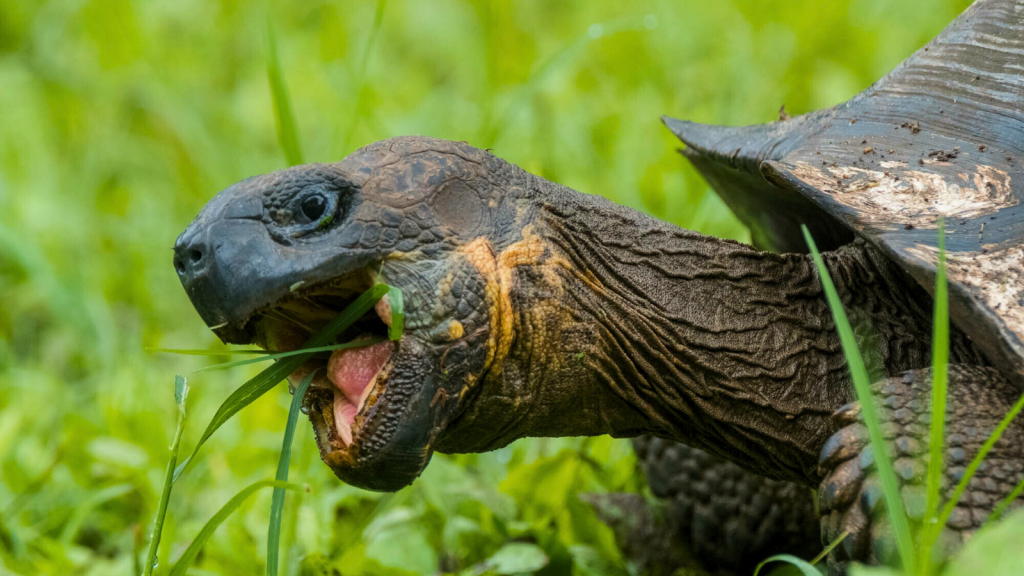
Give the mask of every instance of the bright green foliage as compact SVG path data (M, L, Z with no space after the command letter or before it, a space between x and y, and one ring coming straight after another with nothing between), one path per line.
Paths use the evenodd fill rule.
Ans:
M288 91L281 69L272 15L268 13L266 26L267 48L267 75L273 99L278 139L281 148L289 165L297 165L303 163L297 127Z
M272 486L276 489L299 491L304 487L281 481L265 480L253 483L242 490L228 501L206 524L171 569L170 576L183 576L189 567L218 527L241 506L246 499L259 489Z
M147 353L145 347L203 349L222 347L192 309L170 263L173 241L214 192L246 177L302 161L333 162L368 142L400 134L427 134L483 146L533 172L701 232L743 240L750 236L675 150L679 144L657 121L662 114L729 125L771 121L782 102L792 114L836 104L866 87L931 38L969 4L969 0L794 0L783 4L756 0L709 2L590 0L392 0L388 2L290 2L91 0L3 0L0 4L0 573L100 576L131 573L137 532L144 544L160 500L177 410L162 382L219 360ZM548 573L594 573L595 559L624 569L609 532L576 496L579 492L641 490L629 442L607 438L521 441L489 455L436 456L422 478L395 496L380 495L341 485L317 455L311 429L299 419L290 475L313 490L290 497L283 516L281 574L296 575L300 559L345 567L345 574L410 574L427 565L467 570L485 562L510 542L533 542L549 557ZM282 386L255 401L220 428L175 486L159 547L159 573L164 573L211 515L245 485L273 475L291 398ZM257 574L264 571L270 491L257 492L213 535L192 569L195 574ZM207 423L225 398L259 368L199 373L190 380L189 421ZM298 152L286 162L279 144L276 102L267 81L267 4L277 43L280 77L287 80ZM198 441L201 429L188 427L184 442ZM78 524L66 544L60 538L72 521ZM104 500L125 485L131 492Z
M511 575L527 573L532 573L543 568L549 563L549 559L540 547L530 543L512 542L505 545L483 563L483 569L499 575Z

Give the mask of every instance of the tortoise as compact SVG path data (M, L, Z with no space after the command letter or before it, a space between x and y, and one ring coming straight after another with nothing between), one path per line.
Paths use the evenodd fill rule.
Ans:
M771 552L821 549L814 535L820 520L821 542L849 533L828 559L837 573L851 560L881 562L893 554L871 457L840 341L799 225L805 224L818 243L870 366L906 502L916 502L923 489L938 226L947 233L950 316L949 387L944 483L947 497L970 459L1024 389L1024 92L1024 1L979 0L932 41L872 87L834 108L754 127L716 127L663 118L685 145L682 152L752 232L753 246L692 232L540 178L471 145L423 137L399 137L368 145L336 163L302 165L241 181L216 195L176 241L174 265L198 313L224 342L293 350L375 281L398 286L404 294L407 326L401 339L311 360L291 378L318 371L304 400L324 462L345 482L372 490L395 491L415 481L434 454L489 451L523 437L600 435L634 438L654 493L672 500L668 524L647 528L679 535L664 557L715 571L741 571ZM991 452L947 524L947 552L970 535L1024 474L1024 423L1014 422ZM386 296L339 339L384 334L392 316Z

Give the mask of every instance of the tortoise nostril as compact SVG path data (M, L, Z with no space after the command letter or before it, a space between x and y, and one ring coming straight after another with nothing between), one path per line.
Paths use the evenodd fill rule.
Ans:
M194 234L189 235L193 237L179 238L175 245L173 262L175 269L183 282L188 283L196 280L207 272L208 265L212 263L210 257L212 253L210 246L200 238L196 238Z

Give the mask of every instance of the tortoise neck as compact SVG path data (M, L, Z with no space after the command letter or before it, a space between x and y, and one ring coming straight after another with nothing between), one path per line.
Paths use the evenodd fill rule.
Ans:
M613 434L634 435L636 424L628 415L642 413L647 431L722 455L762 474L816 485L819 450L833 429L829 415L852 398L848 368L814 264L808 255L763 253L745 245L679 229L600 199L574 194L546 206L551 241L565 260L562 291L575 315L571 330L588 332L588 338L558 338L570 356L577 355L587 374L576 380L593 397L613 396L630 407L617 409L613 400L605 399L604 421L621 423ZM825 255L827 265L875 376L927 365L930 336L930 297L873 248L858 242ZM557 386L573 380L552 374Z

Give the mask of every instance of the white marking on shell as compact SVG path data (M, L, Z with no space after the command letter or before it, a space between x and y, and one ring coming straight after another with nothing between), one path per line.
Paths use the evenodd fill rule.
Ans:
M947 252L947 274L950 280L969 288L971 292L993 310L1002 322L1006 330L1016 335L1020 340L1024 341L1024 271L1024 246L1018 245L987 253L977 252ZM918 244L914 247L906 248L907 252L933 266L937 264L937 247Z
M807 184L833 196L837 201L856 210L861 221L867 224L911 224L919 228L935 228L937 217L968 219L994 213L1004 208L1016 205L1020 202L1012 193L1010 176L1006 171L983 165L972 167L974 171L961 183L935 173L912 170L889 173L854 166L820 167L801 161L792 168L793 174Z

